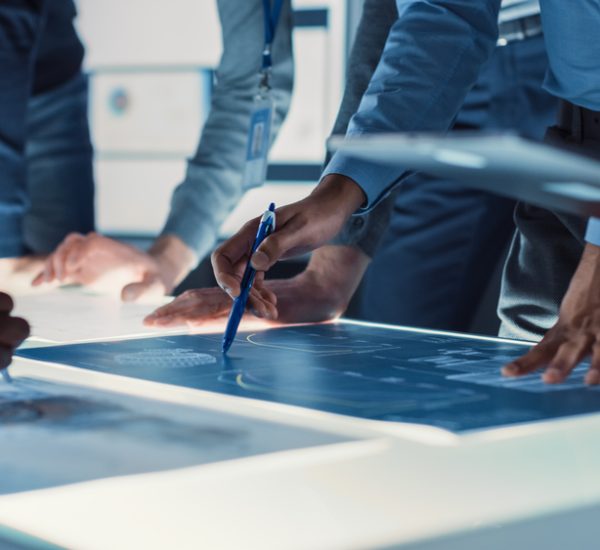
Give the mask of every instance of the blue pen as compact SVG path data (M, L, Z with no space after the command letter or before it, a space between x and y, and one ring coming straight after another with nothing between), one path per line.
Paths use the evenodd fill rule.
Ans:
M223 339L222 350L223 354L227 352L234 340L242 317L244 313L249 295L255 278L256 272L251 265L251 257L266 237L270 235L275 229L275 204L271 203L268 210L264 213L261 219L255 240L253 244L249 260L244 273L240 287L240 295L234 301L229 317Z
M2 376L4 380L6 383L10 383L12 382L12 378L9 373L8 371L8 367L5 367L7 368L1 370Z

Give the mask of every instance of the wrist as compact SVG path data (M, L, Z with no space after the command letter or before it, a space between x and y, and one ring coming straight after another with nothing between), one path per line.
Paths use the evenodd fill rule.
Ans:
M572 278L568 289L561 304L560 313L560 318L569 320L575 318L580 310L593 303L600 303L600 247L589 243L585 247L580 261L576 271Z
M361 187L354 180L340 174L329 174L322 179L311 194L320 200L333 200L347 218L366 203L366 196Z
M357 247L344 245L325 245L314 252L303 275L307 277L327 295L333 298L344 311L355 292L370 262L370 258Z
M178 285L197 264L198 260L196 253L190 248L178 237L174 235L162 235L156 240L148 251L149 256L155 261L161 274L163 281L169 292Z

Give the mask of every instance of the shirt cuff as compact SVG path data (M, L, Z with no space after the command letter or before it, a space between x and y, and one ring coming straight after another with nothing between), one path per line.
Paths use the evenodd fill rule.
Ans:
M590 218L587 227L585 238L586 241L597 246L600 246L600 218Z
M323 172L323 177L332 174L337 174L342 175L351 179L359 185L367 197L367 203L357 212L364 213L370 210L378 204L391 190L397 182L405 173L402 169L382 164L355 158L344 153L338 152L335 153Z

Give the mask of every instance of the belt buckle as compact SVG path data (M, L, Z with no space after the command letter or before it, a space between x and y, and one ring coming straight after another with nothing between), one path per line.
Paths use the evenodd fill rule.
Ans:
M507 22L499 27L501 31L503 26L508 28L506 32L501 32L496 45L499 47L505 46L512 42L525 40L525 39L537 36L542 33L541 19L539 15L533 15Z

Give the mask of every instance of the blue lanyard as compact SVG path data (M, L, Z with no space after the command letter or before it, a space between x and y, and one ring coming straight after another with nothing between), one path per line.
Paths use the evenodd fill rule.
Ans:
M265 44L263 52L262 67L264 71L268 71L272 65L271 48L275 37L277 25L279 20L284 0L273 0L273 9L271 6L271 0L263 0L264 21L265 37Z

